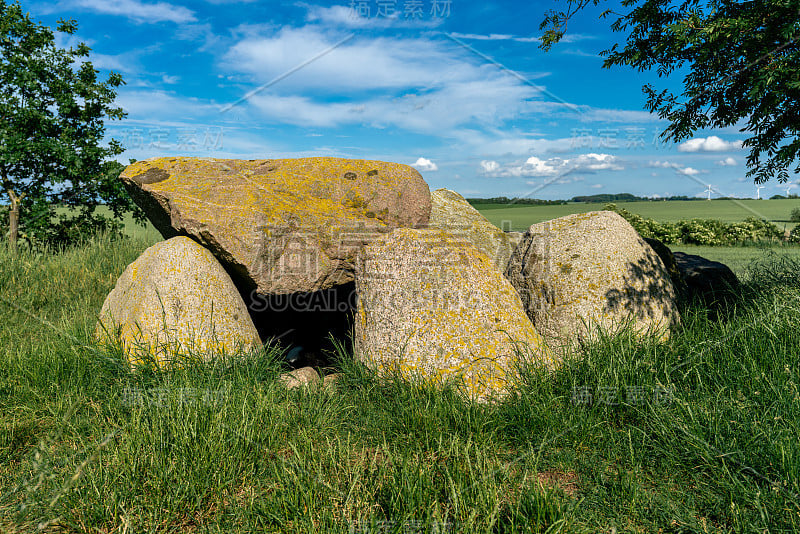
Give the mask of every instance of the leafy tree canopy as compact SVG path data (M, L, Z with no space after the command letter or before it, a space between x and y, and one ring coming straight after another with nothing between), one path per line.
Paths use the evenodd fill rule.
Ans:
M18 3L0 1L0 184L11 200L21 197L19 223L22 234L32 241L67 242L96 230L118 227L118 223L95 209L105 203L115 219L132 210L141 220L141 214L125 193L117 178L124 166L106 159L124 151L116 139L104 144L104 119L122 119L125 115L122 109L114 107L115 89L124 83L121 75L112 72L104 82L99 80L97 72L87 58L91 49L83 43L65 50L57 46L54 31L34 22ZM74 20L60 20L56 30L72 36L78 28Z
M610 27L615 31L628 34L624 44L617 43L603 52L605 68L624 64L640 71L655 69L661 78L679 69L686 69L683 94L677 95L665 90L659 91L650 84L643 86L649 111L671 122L661 136L679 143L700 129L739 125L741 131L751 135L742 144L750 149L747 160L748 174L757 183L763 183L773 177L784 183L791 172L800 173L800 51L800 0L758 0L746 1L724 0L690 0L679 2L668 0L620 0L625 13L603 12L600 18L617 17ZM545 31L540 46L547 51L564 36L570 17L588 6L601 4L604 0L568 0L564 11L552 10L547 13L539 28Z

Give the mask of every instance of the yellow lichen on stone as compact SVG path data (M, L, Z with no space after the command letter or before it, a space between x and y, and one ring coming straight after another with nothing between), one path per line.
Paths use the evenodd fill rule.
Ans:
M507 233L495 226L490 222L466 201L462 196L455 192L447 189L438 189L431 193L432 205L429 227L443 230L460 239L470 242L487 255L496 267L502 271L506 269L511 254L518 242L519 237L515 234Z
M589 336L597 328L612 332L629 324L637 332L652 332L662 336L668 335L670 326L679 321L672 283L661 261L623 217L612 212L602 211L572 215L532 225L511 258L506 274L520 294L532 321L552 346L568 345L576 340Z
M428 381L455 379L461 382L470 398L483 401L504 394L517 378L518 366L527 364L555 366L556 360L530 322L514 289L494 266L490 258L470 243L437 229L419 230L399 229L365 247L356 265L356 286L359 297L355 334L356 357L377 369L381 373L392 370Z
M121 343L124 352L133 365L147 360L162 365L179 357L192 356L208 357L220 354L233 354L242 350L250 350L260 345L260 341L245 304L226 272L209 251L187 237L176 237L150 247L123 272L102 307L95 336L102 343Z
M416 170L406 165L378 161L320 157L315 158L261 160L233 160L202 158L155 158L134 163L120 175L155 225L165 236L190 235L250 281L264 294L319 290L352 280L352 263L359 247L373 238L396 227L426 225L430 214L430 195L427 185ZM307 259L310 264L302 269L286 267L291 258Z

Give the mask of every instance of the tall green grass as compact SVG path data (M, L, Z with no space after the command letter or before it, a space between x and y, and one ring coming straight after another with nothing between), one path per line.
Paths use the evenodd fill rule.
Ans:
M796 262L775 258L753 267L740 295L725 315L710 316L699 308L685 311L683 324L667 343L624 334L599 340L552 375L529 373L518 391L498 405L472 405L461 400L456 391L421 388L399 380L381 381L340 353L342 378L334 388L286 391L276 378L282 371L278 349L160 372L129 369L118 351L96 349L91 338L99 308L125 266L145 248L143 240L98 238L74 249L14 256L0 249L0 531L135 532L760 532L800 531L800 389L800 271Z

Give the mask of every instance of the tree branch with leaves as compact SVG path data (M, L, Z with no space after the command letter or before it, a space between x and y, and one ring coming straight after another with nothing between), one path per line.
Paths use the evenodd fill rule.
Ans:
M749 135L743 142L743 147L751 149L747 158L748 174L758 184L775 177L781 182L787 181L790 173L800 173L800 28L800 0L756 0L747 2L727 0L673 2L669 0L622 0L621 4L628 12L621 14L606 10L599 17L617 16L610 29L627 35L624 43L617 43L602 52L604 68L624 65L643 71L656 70L660 78L684 71L683 94L677 95L649 84L642 87L647 98L646 109L671 123L662 134L663 139L681 142L701 129L735 127ZM600 5L605 0L568 0L566 9L547 12L539 28L544 30L540 47L548 51L566 34L568 21L584 8Z

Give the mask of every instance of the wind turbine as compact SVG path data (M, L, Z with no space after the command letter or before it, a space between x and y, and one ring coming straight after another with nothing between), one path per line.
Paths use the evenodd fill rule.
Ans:
M761 200L760 199L760 190L766 187L763 185L757 185L756 187L757 195L757 199Z
M713 190L711 184L708 184L708 188L704 192L708 193L708 195L707 200L711 201L711 194Z
M787 198L788 198L790 194L790 190L796 186L793 184L791 184L786 187L786 194Z

